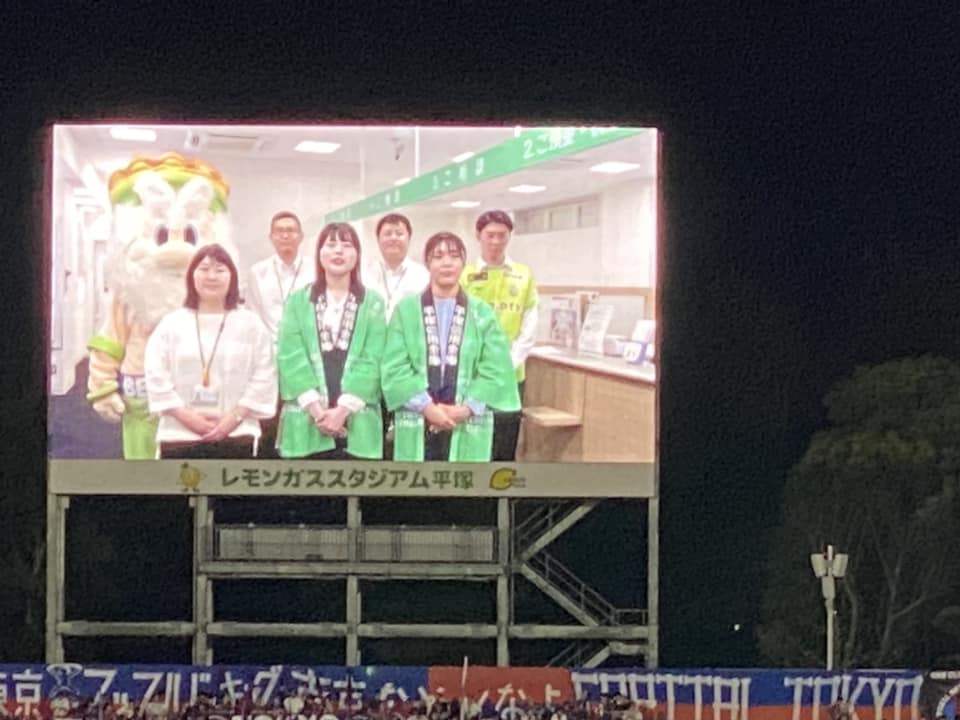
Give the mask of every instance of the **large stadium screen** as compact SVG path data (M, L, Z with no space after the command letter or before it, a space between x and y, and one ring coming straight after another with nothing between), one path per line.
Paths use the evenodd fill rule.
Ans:
M655 492L657 385L658 132L649 128L566 126L531 127L58 124L52 127L52 172L48 202L50 245L49 453L52 485L79 491L336 494L649 496Z

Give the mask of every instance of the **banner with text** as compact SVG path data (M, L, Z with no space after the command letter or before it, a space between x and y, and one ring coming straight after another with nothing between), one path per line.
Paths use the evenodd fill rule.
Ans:
M459 704L462 696L469 698L468 717L516 720L539 717L545 706L560 708L564 713L598 715L608 712L623 718L652 717L665 720L817 720L843 717L876 720L954 719L959 673L875 670L830 672L812 670L606 669L455 667L399 667L267 666L87 665L67 663L52 665L0 665L0 700L10 715L25 717L74 717L93 703L132 708L150 706L148 714L163 715L165 711L182 711L205 704L226 718L271 716L311 720L312 716L405 718L429 711L435 703Z

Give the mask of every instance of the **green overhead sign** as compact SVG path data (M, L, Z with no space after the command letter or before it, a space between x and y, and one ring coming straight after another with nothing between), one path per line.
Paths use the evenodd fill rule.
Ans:
M379 192L352 204L328 213L325 218L326 222L347 222L389 212L396 208L420 202L515 172L540 163L641 134L643 129L571 127L557 127L529 130L477 154L462 162L450 164L412 179L403 185Z

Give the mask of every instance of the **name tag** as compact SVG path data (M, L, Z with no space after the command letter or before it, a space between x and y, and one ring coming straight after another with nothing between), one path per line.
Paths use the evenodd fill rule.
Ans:
M219 408L221 396L220 388L215 386L210 386L196 385L194 388L191 403L195 407L208 409L213 408Z
M134 398L146 398L147 394L145 376L137 376L123 375L121 378L121 391L124 396Z
M421 422L421 416L417 413L406 411L397 411L395 415L395 425L399 428L412 428L419 427Z
M468 282L473 282L484 281L488 280L488 274L485 270L481 272L473 273L468 275Z

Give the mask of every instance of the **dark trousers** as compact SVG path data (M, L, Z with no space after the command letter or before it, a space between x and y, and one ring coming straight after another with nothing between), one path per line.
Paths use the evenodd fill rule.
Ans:
M261 429L261 436L258 449L257 457L265 459L278 459L279 455L276 448L276 443L279 424L280 412L283 404L282 400L278 399L277 406L277 413L271 418L260 421Z
M337 437L335 440L335 447L331 450L314 453L303 458L309 460L328 460L340 461L354 459L346 450L347 441L345 437Z
M247 436L234 438L229 437L219 442L160 442L160 458L165 459L248 459L253 457L254 438Z
M316 460L339 461L356 459L343 449L338 447L331 450L312 454L301 459L310 460Z
M381 400L381 407L383 423L383 459L393 459L393 435L389 432L394 419L393 413L388 411L385 401Z
M434 432L428 430L425 432L424 445L424 461L440 461L447 462L449 459L450 448L452 436L452 431Z
M498 462L515 462L522 412L494 412L494 434L491 461ZM518 391L522 405L523 398L524 382L519 382Z

